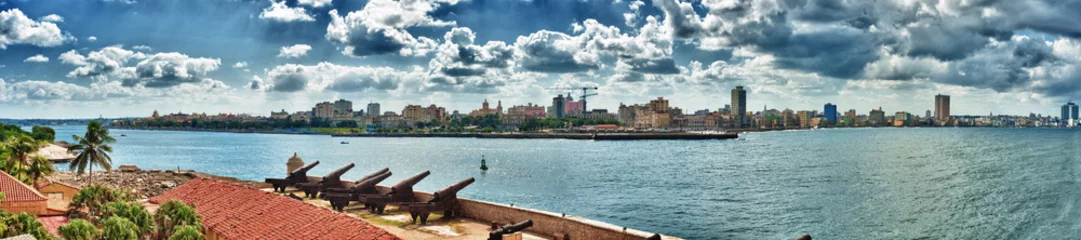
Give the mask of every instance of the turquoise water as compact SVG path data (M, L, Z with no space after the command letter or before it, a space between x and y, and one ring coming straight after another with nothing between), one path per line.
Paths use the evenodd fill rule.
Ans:
M296 152L307 161L319 160L322 164L311 171L318 176L351 162L358 165L344 176L353 179L387 166L394 174L383 184L392 184L423 170L433 173L415 187L429 192L471 176L478 180L459 194L465 197L576 215L638 229L692 239L791 239L808 232L816 239L1066 239L1081 235L1081 149L1081 131L1058 129L851 129L750 133L737 140L687 141L633 141L605 142L547 139L339 138L320 136L113 130L119 141L115 145L114 164L136 164L145 169L189 169L252 180L285 175L285 160ZM67 136L85 129L65 126L57 128L58 136ZM479 172L480 157L485 154L490 171Z

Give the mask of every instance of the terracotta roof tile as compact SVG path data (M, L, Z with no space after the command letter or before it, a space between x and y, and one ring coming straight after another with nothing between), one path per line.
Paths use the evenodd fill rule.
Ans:
M395 240L400 238L363 221L331 210L295 200L273 193L240 185L202 178L196 178L176 188L150 199L151 203L159 204L175 199L194 206L197 212L202 216L204 226L227 239L290 239L305 240L309 239L362 240Z
M21 182L5 172L0 171L0 192L4 192L5 198L1 201L6 202L38 201L45 201L47 198L33 188Z
M69 223L69 219L65 216L44 216L36 218L46 227L47 231L54 235L59 235L58 228L60 226L65 225Z

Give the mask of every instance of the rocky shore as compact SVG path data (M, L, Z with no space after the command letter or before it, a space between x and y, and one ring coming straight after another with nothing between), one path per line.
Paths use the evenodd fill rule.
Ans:
M129 167L115 169L111 172L97 171L93 173L93 183L107 186L114 189L129 189L140 200L158 195L184 183L196 177L202 177L259 188L270 188L271 186L265 183L241 180L235 178L219 176L187 170L178 171L174 170L143 170L136 168ZM77 176L73 173L68 171L59 171L48 178L52 180L79 187L84 187L90 185L90 176L87 172Z

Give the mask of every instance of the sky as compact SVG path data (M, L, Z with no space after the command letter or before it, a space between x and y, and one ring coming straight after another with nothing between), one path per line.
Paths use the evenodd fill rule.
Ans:
M721 108L730 102L730 89L743 85L748 91L748 109L821 110L825 103L837 104L839 110L855 109L862 114L881 107L888 112L905 111L921 114L934 108L934 94L951 95L952 114L1056 114L1063 103L1081 99L1081 0L607 0L283 0L0 0L0 118L140 117L153 111L268 114L272 111L307 111L318 102L349 99L357 110L369 102L380 102L383 110L401 111L407 104L436 105L463 112L479 108L484 100L506 107L530 104L550 105L555 94L582 94L565 88L596 87L598 95L589 98L589 107L615 111L621 103L629 105L663 97L686 111Z

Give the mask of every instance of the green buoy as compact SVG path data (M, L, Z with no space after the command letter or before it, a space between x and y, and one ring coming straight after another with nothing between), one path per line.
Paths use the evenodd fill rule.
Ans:
M480 170L485 171L489 170L488 169L488 167L486 165L486 160L484 159L484 155L482 155L481 165Z

